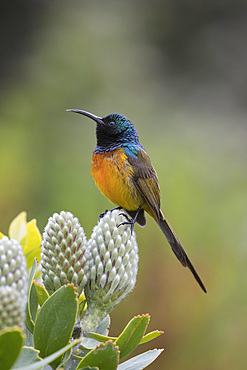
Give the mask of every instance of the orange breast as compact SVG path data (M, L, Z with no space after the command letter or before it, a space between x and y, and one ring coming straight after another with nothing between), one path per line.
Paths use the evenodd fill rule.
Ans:
M132 179L133 179L133 170L128 161L123 149L117 149L111 152L101 153L93 153L93 156L91 166L91 173L97 186L104 195L114 203L128 210L137 210L139 206L142 206L145 202L143 198L136 189Z

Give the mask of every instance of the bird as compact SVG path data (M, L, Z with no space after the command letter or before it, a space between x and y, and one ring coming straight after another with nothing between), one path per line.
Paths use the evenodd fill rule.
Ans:
M123 115L116 113L110 114L103 118L83 110L77 109L67 109L67 111L77 113L85 116L96 122L96 135L97 143L93 153L91 165L91 173L96 185L99 189L110 201L118 206L117 208L126 210L129 216L124 224L129 223L133 229L135 222L143 227L146 225L146 219L145 212L154 218L167 240L177 258L184 267L188 267L197 282L204 292L208 293L202 281L191 262L182 245L163 212L161 209L161 200L160 189L157 174L146 151L139 141L137 132L133 124Z

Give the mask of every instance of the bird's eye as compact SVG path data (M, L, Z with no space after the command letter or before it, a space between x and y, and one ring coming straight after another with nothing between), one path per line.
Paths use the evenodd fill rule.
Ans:
M114 121L110 121L109 123L109 127L110 125L111 127L115 125L115 122Z

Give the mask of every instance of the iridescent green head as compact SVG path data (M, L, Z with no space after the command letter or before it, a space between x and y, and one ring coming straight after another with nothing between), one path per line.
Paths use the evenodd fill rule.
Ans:
M97 144L95 151L100 152L104 150L106 151L110 151L120 147L121 145L128 144L133 144L140 145L138 136L136 130L134 126L127 118L122 115L117 113L111 114L107 116L102 118L88 112L76 109L69 109L67 110L84 115L94 120L97 124L96 128Z

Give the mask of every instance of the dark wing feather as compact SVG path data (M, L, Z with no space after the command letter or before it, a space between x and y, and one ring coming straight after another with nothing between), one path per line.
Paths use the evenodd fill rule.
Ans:
M137 157L131 155L127 155L129 162L133 168L134 171L133 180L136 187L147 203L152 211L157 221L159 219L160 209L160 193L157 175L151 163L151 161L147 154L143 149L139 148L137 153Z

